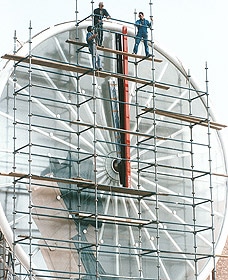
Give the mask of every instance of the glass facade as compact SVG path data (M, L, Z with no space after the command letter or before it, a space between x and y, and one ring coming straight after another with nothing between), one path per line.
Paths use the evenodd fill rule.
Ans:
M0 125L2 130L0 141L1 165L1 175L0 201L8 221L13 230L14 238L29 257L34 274L40 277L51 277L57 279L197 279L204 279L213 268L212 261L218 244L223 240L227 198L226 177L213 175L226 173L226 165L222 146L217 127L207 103L208 94L197 89L180 64L156 45L150 45L150 50L160 62L128 56L128 76L136 80L128 79L129 102L125 104L129 111L129 132L120 126L122 108L120 79L116 78L118 59L117 53L99 50L105 74L93 74L91 55L86 47L82 48L75 44L68 44L65 40L75 38L75 25L67 23L40 34L33 39L36 43L32 50L33 57L83 67L83 73L52 68L42 65L20 62L9 71L9 77L1 95ZM121 25L110 21L105 25L104 40L105 48L116 49L117 33L121 33ZM130 163L130 188L124 193L121 181L121 173L126 162ZM85 42L86 28L92 22L86 20L78 28L79 42ZM130 54L134 43L134 29L128 25L128 48ZM127 146L130 150L130 157L126 159L119 155L122 148ZM129 134L130 144L119 139L125 134ZM28 43L17 54L26 54ZM144 55L144 48L141 42L139 52ZM18 275L29 275L25 272L17 271ZM20 254L15 257L20 259Z

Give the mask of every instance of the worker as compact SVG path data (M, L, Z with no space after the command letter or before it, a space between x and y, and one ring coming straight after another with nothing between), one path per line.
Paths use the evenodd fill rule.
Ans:
M97 40L98 46L103 46L103 19L104 17L108 19L110 18L110 16L106 9L104 9L104 5L103 2L99 2L99 8L96 8L94 11L94 23L95 33L98 33Z
M89 50L92 56L93 69L100 70L102 70L100 57L98 53L96 44L95 39L97 35L96 32L94 35L93 31L93 27L92 26L88 26L87 29L86 42L87 40Z
M135 39L135 44L133 50L133 54L137 54L138 50L139 42L140 44L141 39L143 39L145 50L146 56L149 56L148 38L148 32L147 28L152 28L152 18L151 16L151 21L149 21L144 18L144 14L143 12L139 12L138 16L139 18L140 19L135 22L135 26L137 27L137 33Z

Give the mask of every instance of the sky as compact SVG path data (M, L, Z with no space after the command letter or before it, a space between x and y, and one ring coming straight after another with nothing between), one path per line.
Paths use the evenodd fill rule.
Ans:
M135 22L135 12L143 11L146 19L153 13L154 25L154 39L157 44L168 53L177 58L181 61L186 69L190 71L191 76L201 89L205 91L205 63L207 62L208 69L209 93L210 99L212 103L212 110L216 118L217 122L228 125L228 109L227 111L228 94L226 85L228 64L228 57L226 53L228 49L227 31L228 21L227 10L228 12L228 0L132 0L105 0L104 6L112 17L131 22ZM77 0L77 9L76 8L76 0L0 0L1 4L0 29L0 56L13 50L13 39L15 30L19 41L23 42L28 40L29 28L30 20L32 27L32 34L34 35L50 26L60 23L75 20L76 15L75 10L80 20L92 13L92 1L94 8L98 7L98 1L92 0ZM222 131L223 141L228 143L228 127Z

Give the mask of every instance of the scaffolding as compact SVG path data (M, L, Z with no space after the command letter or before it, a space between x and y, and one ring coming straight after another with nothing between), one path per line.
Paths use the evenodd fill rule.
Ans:
M157 76L157 70L163 62L163 57L156 57L152 27L149 35L150 57L129 52L129 42L134 42L134 37L128 30L135 27L132 23L115 20L113 25L118 24L118 28L103 30L111 45L97 48L104 60L104 69L99 71L92 67L85 39L85 25L91 25L93 13L85 20L78 21L78 4L76 0L76 28L64 42L67 55L59 51L58 56L62 59L39 55L39 49L33 52L32 43L31 24L29 30L29 49L27 55L18 55L16 47L13 54L6 54L3 58L14 61L12 109L14 114L13 121L13 171L0 173L3 178L13 178L12 196L13 200L13 242L8 244L12 253L10 269L5 265L2 269L4 276L8 270L14 279L138 279L158 280L163 279L198 279L205 264L212 262L213 276L216 280L213 176L227 176L213 173L211 149L211 130L219 131L226 126L211 120L208 97L208 82L206 76L206 91L198 91L192 86L190 73L184 76L185 81L178 84L164 82ZM18 267L20 256L17 252L20 245L26 253L28 260ZM151 0L149 17L153 17ZM23 196L23 205L18 204ZM25 221L20 226L20 219Z

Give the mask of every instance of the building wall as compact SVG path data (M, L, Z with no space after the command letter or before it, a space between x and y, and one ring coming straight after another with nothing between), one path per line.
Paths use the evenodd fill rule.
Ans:
M228 278L228 257L221 257L218 262L217 265L217 274L216 279L219 280L227 280ZM224 256L228 256L228 237L226 243L226 244L223 250L222 255Z
M228 238L227 238L225 246L223 250L222 255L223 257L220 257L220 258L217 263L216 268L217 273L216 274L216 280L227 280L228 278L228 257L224 257L226 256L228 256ZM206 279L209 280L213 280L211 276L210 276Z

